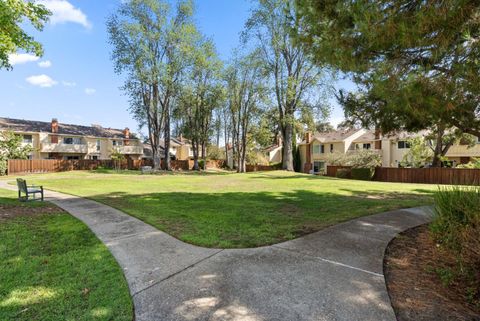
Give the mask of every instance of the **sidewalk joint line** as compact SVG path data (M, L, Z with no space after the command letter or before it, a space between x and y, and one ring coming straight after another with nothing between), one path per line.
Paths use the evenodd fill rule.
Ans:
M132 293L132 298L141 293L165 281L189 269L207 260L225 250L226 249L221 249L214 253L196 262L195 262L188 266L176 272L175 272L168 276L155 282L140 290L133 294Z
M288 251L310 257L315 258L324 262L339 266L345 267L351 269L359 271L379 277L384 277L384 275L382 274L370 271L356 267L346 264L331 260L321 257L297 251L296 251L286 248L281 247L277 245L272 245L273 247L287 251Z

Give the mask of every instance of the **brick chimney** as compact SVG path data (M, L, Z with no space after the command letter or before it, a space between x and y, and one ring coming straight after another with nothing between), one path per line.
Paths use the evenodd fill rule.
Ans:
M128 139L130 138L130 131L128 127L124 129L123 133L125 138Z
M58 133L58 128L59 126L57 118L52 118L51 123L51 132L54 133Z
M312 140L312 133L308 131L308 132L305 133L305 140L307 144L310 144Z
M59 127L58 121L56 118L52 118L51 123L51 132L55 134L58 133ZM51 135L50 138L50 143L55 144L59 143L58 142L58 136L56 135Z
M375 140L375 149L379 150L382 149L381 131L379 128L375 128L374 134Z

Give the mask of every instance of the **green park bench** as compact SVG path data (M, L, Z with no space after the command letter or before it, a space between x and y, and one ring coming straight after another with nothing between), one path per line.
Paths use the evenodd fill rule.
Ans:
M39 200L36 198L36 194L41 194L41 201L45 200L44 199L44 195L43 186L27 186L27 182L23 179L17 178L18 194L18 199L21 201ZM30 198L30 195L33 195L33 198ZM22 194L26 194L23 197Z

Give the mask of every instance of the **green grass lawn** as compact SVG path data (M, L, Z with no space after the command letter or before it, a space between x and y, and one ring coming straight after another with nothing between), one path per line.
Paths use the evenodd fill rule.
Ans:
M46 320L50 321L61 320L110 320L131 321L133 317L133 310L127 284L120 268L108 250L83 223L51 204L36 202L20 204L16 199L16 193L0 189L0 320Z
M289 240L353 218L394 209L432 204L431 194L437 187L430 185L400 184L346 180L278 171L274 172L239 174L214 173L206 174L186 174L140 175L136 172L122 172L121 174L78 171L74 172L25 176L28 183L42 184L47 188L90 198L117 208L150 224L184 241L202 246L228 248L254 247Z

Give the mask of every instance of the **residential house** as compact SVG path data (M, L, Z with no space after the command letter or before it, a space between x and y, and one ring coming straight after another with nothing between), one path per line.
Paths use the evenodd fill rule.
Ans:
M264 149L263 151L266 155L269 163L278 163L282 162L282 150L283 152L282 143L282 139L278 138L276 143Z
M304 173L319 173L325 170L328 164L329 154L336 153L354 153L363 150L370 150L377 153L382 157L382 167L399 167L405 155L408 151L410 147L408 141L410 138L427 135L425 131L414 133L401 132L393 135L388 135L382 136L380 133L364 129L348 129L314 134L306 133L304 140L299 144L301 161ZM474 157L480 157L480 139L478 144L470 149L467 145L457 144L451 147L445 156L454 164L459 164L468 163Z
M99 125L86 126L60 123L55 117L51 122L34 121L18 119L0 118L0 131L12 131L17 134L22 135L24 144L32 145L33 150L30 156L31 159L89 159L93 160L110 159L112 152L117 150L127 158L134 159L141 159L143 152L143 146L140 140L126 128L124 130L109 128L105 128Z
M190 140L184 139L182 135L177 138L174 137L170 139L169 156L170 154L171 159L178 160L184 160L193 159L193 151L192 146ZM151 159L153 156L151 147L148 141L144 144L144 148L143 159ZM164 140L160 140L160 151L162 159L165 154Z

